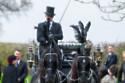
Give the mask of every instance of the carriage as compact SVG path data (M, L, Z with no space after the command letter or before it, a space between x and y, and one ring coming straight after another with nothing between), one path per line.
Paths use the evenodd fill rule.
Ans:
M60 66L61 64L61 69L63 73L67 75L71 68L72 62L78 49L82 46L80 43L74 42L59 42L58 45L58 47L61 53L61 62ZM38 55L38 45L33 41L29 47L27 51L27 62L30 69L31 67L31 71L32 73L35 72L38 66L38 59L40 59Z
M41 62L39 62L40 59L38 51L38 45L35 43L28 48L27 57L27 61L29 64L30 69L31 67L32 78L31 83L67 83L99 83L99 78L96 69L94 69L95 65L95 63L93 67L92 63L93 65L94 61L93 63L92 61L89 57L92 44L91 42L86 40L87 34L88 31L91 24L89 21L85 28L84 27L82 22L80 21L79 20L78 26L74 25L70 26L75 30L75 34L76 40L79 42L69 42L65 43L63 42L59 42L57 45L55 42L55 45L56 51L54 52L53 48L52 50L50 45L49 49L49 53L46 51L43 58ZM34 79L35 73L39 74L37 77L42 80L33 81L37 79ZM55 52L59 51L59 55L55 53ZM52 67L52 65L57 65L57 67ZM55 70L55 75L51 72ZM40 68L38 65L39 63L41 66ZM40 74L43 74L41 77L40 78ZM45 70L41 72L37 72L40 71L43 70ZM44 65L46 67L43 69ZM44 73L48 72L47 73L47 74ZM78 54L77 56L75 55ZM73 74L74 76L71 75ZM48 67L50 68L47 68ZM53 75L50 75L51 74ZM55 79L56 78L58 79Z

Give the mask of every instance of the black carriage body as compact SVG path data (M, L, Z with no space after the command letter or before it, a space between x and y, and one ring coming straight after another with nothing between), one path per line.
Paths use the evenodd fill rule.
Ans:
M75 55L82 45L79 43L73 42L75 43L58 43L58 47L60 48L60 51L62 55L61 68L60 69L63 73L67 75L69 72L71 68L72 62L75 56Z

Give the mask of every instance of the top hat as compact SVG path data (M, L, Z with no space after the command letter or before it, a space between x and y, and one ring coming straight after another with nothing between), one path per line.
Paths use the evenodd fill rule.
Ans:
M45 14L52 17L55 15L54 12L54 7L47 6Z

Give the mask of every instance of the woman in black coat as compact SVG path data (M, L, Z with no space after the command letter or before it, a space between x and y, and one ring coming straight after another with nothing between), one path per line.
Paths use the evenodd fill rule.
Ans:
M11 55L10 57L9 55L7 59L8 63L8 64L5 69L3 74L3 78L2 83L18 83L17 69L15 65L16 65L17 62L16 57L15 55Z

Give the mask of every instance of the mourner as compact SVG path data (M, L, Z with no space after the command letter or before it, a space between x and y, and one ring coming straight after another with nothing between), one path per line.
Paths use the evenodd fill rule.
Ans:
M54 15L55 15L54 11L54 7L47 6L45 14L46 20L46 21L39 23L37 29L37 40L40 44L39 49L39 54L41 55L43 51L50 43L50 42L54 42L54 40L57 44L58 40L62 40L63 38L63 34L61 25L58 23L53 21Z
M119 83L122 83L122 73L124 73L124 79L123 83L125 83L125 51L123 51L123 61L121 67L119 71L118 79Z
M17 63L16 56L15 55L11 55L10 57L9 55L7 59L8 63L8 64L5 69L3 74L3 78L2 83L18 83L18 78L17 71L18 71L16 66L15 66Z
M101 73L101 78L105 76L107 73L108 75L108 69L111 65L116 64L117 64L117 56L114 52L114 46L110 45L109 44L108 49L109 54L106 61L104 65L101 69L100 71Z
M108 74L104 77L103 78L101 81L101 83L116 83L117 81L116 80L118 69L115 65L114 65L110 66L110 68L108 70Z
M21 59L22 55L20 51L21 50L16 50L14 54L17 58L18 62L17 60L17 67L18 73L17 71L18 77L18 83L24 83L24 80L27 75L28 71L27 69L27 65L26 62L22 61Z

